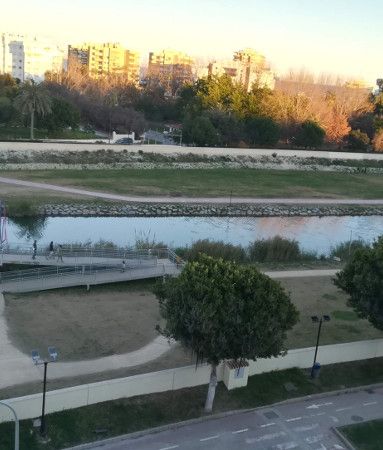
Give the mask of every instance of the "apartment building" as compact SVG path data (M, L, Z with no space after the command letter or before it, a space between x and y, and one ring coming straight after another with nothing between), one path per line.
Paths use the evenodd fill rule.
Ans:
M96 79L113 76L123 79L128 82L137 84L139 80L139 72L140 60L139 53L126 49L117 43L85 43L78 46L68 46L68 71L69 73L80 68L90 77Z
M165 88L167 95L175 95L179 87L188 82L193 81L194 77L193 75L194 59L182 52L170 50L163 50L159 52L150 52L147 76L147 80L149 83L153 82L161 84Z
M47 71L53 72L62 70L64 62L64 51L54 43L49 40L31 36L7 33L2 33L0 44L0 73L8 73L23 82L28 79L32 79L37 82L42 82Z
M208 74L211 75L221 76L225 74L231 77L234 81L243 85L247 91L250 91L253 85L255 84L261 87L265 87L273 89L275 84L275 78L274 74L267 65L265 57L261 54L252 49L246 49L235 52L232 60L227 60L211 62L208 66Z

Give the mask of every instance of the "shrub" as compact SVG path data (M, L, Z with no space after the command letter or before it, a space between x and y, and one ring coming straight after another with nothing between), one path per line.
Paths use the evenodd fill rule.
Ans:
M295 139L295 143L297 146L313 148L320 147L323 143L325 135L325 130L319 125L315 122L310 120L306 120L308 121L303 122L298 130L297 135Z
M252 262L277 262L298 261L304 259L315 259L315 255L303 252L300 250L298 242L295 240L290 240L276 235L274 238L258 240L250 244L248 249L249 257Z
M274 146L278 142L279 138L280 130L279 126L273 119L265 117L252 117L245 120L245 129L248 141L251 146Z
M375 152L383 152L383 129L380 129L380 130L376 132L374 137L373 140L373 147Z
M199 240L193 243L191 247L187 249L183 255L187 260L195 260L199 254L203 253L209 256L217 258L221 258L228 261L245 262L247 258L246 253L243 247L231 244L225 243L221 241L210 241L208 238L203 240Z
M348 148L352 150L359 151L367 151L368 148L370 143L370 139L367 134L359 130L353 130L349 133L348 138Z
M367 243L361 240L354 240L352 241L347 241L339 244L331 249L330 254L331 258L335 257L339 257L343 261L347 261L352 258L355 252L360 249L363 249L371 247Z

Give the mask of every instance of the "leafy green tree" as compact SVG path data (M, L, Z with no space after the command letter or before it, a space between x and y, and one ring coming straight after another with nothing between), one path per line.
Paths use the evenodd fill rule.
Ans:
M286 336L286 331L292 328L298 320L298 312L280 283L259 272L254 266L239 265L236 263L213 258L202 254L194 261L187 263L182 272L177 278L167 278L164 283L157 284L155 292L159 300L161 313L166 320L165 328L158 330L166 337L178 341L197 356L197 362L204 360L211 364L211 375L205 407L206 412L212 411L217 379L216 369L219 363L226 359L242 360L273 357L281 354Z
M353 130L349 133L348 138L348 147L352 150L358 151L362 151L366 152L369 147L370 143L370 139L367 134L359 130Z
M218 144L220 140L218 131L213 125L208 117L204 115L194 117L190 115L187 115L184 120L183 125L183 141L186 143L193 144L200 147L207 146L214 146Z
M79 111L70 103L64 100L56 98L53 98L52 101L51 113L38 117L37 124L38 128L45 128L49 131L55 131L64 129L69 127L73 129L77 129L79 127L80 117Z
M0 123L6 123L11 119L13 111L12 103L10 99L7 97L0 97Z
M51 98L42 84L36 84L31 79L21 85L19 94L17 96L14 101L14 106L23 114L30 115L30 139L34 139L34 130L35 114L42 116L51 112L51 105L52 103Z
M297 137L296 135L295 141L296 145L307 148L316 148L320 147L323 143L325 135L325 131L320 125L313 121L309 120L303 122L298 130Z
M279 138L279 133L280 129L277 123L273 119L266 117L250 117L245 120L245 129L248 141L251 146L274 146L278 142Z
M343 270L336 275L335 284L349 295L348 303L357 312L360 317L368 319L374 327L383 330L383 237L381 236L371 247L359 249L354 254Z
M232 146L237 145L239 141L245 139L243 125L243 121L239 120L236 115L221 111L217 110L212 110L214 111L209 112L209 118L214 126L217 130L221 138L220 144L224 146Z

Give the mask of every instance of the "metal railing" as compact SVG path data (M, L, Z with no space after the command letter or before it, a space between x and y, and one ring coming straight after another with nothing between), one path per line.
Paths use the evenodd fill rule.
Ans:
M172 265L177 269L181 268L184 263L173 251L167 248L157 248L142 251L129 253L130 258L119 256L120 261L112 263L96 263L92 262L88 263L67 265L53 265L49 267L45 267L22 270L16 270L4 272L0 272L0 284L11 282L23 282L23 281L74 276L81 277L85 277L110 272L118 273L119 272L127 272L133 269L151 269L159 265L159 260L162 260L161 265L165 274L165 266ZM165 263L167 259L170 263ZM124 266L121 261L125 261Z

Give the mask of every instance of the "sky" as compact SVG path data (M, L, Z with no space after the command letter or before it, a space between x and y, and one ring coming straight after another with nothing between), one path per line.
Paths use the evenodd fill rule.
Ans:
M142 52L144 57L148 52L169 48L183 51L197 57L231 59L234 50L250 47L264 54L274 70L281 74L291 69L297 70L304 68L315 73L330 73L365 80L374 85L377 77L383 77L383 26L383 0L170 0L63 0L19 0L16 4L5 2L2 6L0 14L0 32L13 32L46 36L63 44L74 44L85 41L110 42L120 42L127 47Z

